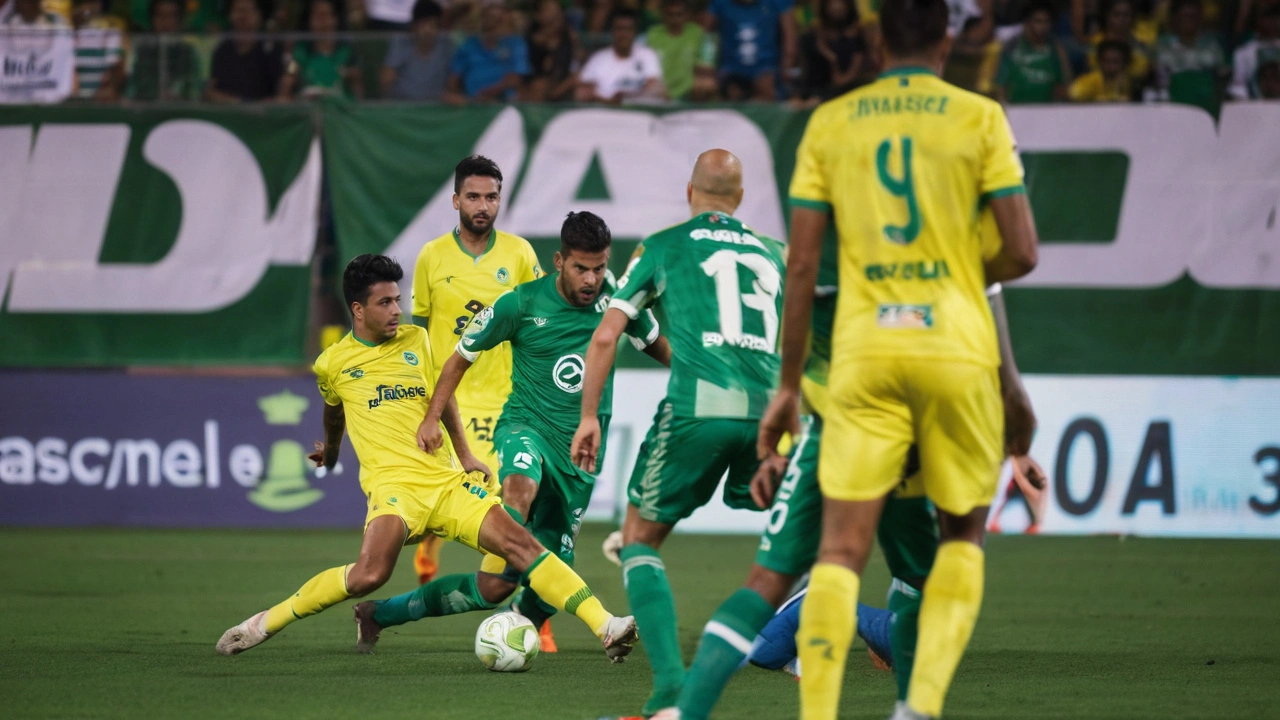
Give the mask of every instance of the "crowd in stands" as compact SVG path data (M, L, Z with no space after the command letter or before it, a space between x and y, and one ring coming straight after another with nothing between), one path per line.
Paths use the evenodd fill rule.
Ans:
M876 79L880 60L875 0L0 0L0 102L47 102L50 97L80 102L203 101L217 103L285 101L322 96L463 104L520 101L618 104L727 101L784 102L808 107ZM955 38L945 79L1008 103L1101 102L1172 102L1198 106L1216 115L1223 101L1280 99L1280 0L951 0Z

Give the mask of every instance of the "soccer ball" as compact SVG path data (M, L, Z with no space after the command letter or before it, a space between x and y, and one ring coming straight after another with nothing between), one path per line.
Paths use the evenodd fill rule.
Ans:
M496 614L485 619L478 628L475 641L475 653L487 669L497 672L522 672L528 670L540 649L539 633L530 620L517 612L510 611Z

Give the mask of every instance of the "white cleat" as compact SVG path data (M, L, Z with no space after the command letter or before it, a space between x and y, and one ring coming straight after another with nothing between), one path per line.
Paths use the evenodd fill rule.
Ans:
M639 638L637 626L634 616L618 617L614 616L608 621L603 642L607 657L614 663L621 663L632 652L634 644Z
M669 707L661 710L652 716L651 716L650 720L681 720L681 713L678 707Z
M272 636L264 630L267 611L264 610L226 631L216 645L216 649L219 654L228 656L235 655L263 643Z
M904 701L896 701L894 713L890 716L889 720L935 720L929 716L924 715L913 710Z
M617 530L608 535L602 546L602 551L605 557L614 564L621 567L622 563L620 556L620 552L624 544L621 530Z
M799 658L797 657L783 666L783 670L793 676L798 680L801 678L801 667Z

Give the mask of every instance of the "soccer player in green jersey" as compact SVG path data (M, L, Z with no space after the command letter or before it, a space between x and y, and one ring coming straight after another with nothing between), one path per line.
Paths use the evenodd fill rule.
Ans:
M630 479L621 557L628 596L642 633L654 675L654 688L642 712L648 715L676 703L686 670L679 651L675 608L659 549L674 525L708 502L727 470L726 502L730 507L759 509L750 497L749 483L759 464L755 451L756 424L776 385L779 362L776 345L784 263L782 244L759 234L733 216L743 197L741 162L726 150L708 150L698 158L687 191L692 219L645 238L605 313L587 354L581 421L573 440L573 462L591 472L597 466L603 434L596 416L621 333L648 307L656 307L672 346L672 370L666 397L660 404ZM774 608L762 600L749 610L770 617Z
M587 349L616 284L607 269L612 235L603 220L589 212L570 213L561 227L561 249L555 256L556 273L516 286L474 317L454 352L444 364L432 401L418 434L419 445L429 453L443 443L438 420L466 372L484 352L509 342L512 354L512 387L493 437L505 510L568 565L573 565L575 542L596 478L570 462L571 429L579 416ZM389 600L357 604L355 611L362 651L371 648L384 628L423 618L496 607L519 587L520 576L497 556L487 554L479 573L446 576ZM670 363L670 348L651 312L644 311L624 327L634 344L665 365ZM515 609L538 626L557 611L527 588L515 603ZM606 381L598 413L599 423L606 428L611 415L611 375Z

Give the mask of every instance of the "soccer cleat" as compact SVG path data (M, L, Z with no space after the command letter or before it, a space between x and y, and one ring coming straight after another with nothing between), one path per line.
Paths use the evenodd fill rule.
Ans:
M936 720L928 716L917 712L913 710L903 701L896 701L894 713L890 716L889 720Z
M622 563L620 556L620 551L624 545L622 532L620 530L612 532L608 535L602 546L602 551L605 557L614 564L621 567Z
M681 720L681 713L678 707L671 707L660 710L649 718L651 720Z
M637 626L634 616L618 617L614 616L608 621L603 642L607 657L614 663L621 663L632 652L634 644L639 638Z
M266 609L226 631L217 643L216 648L218 653L227 656L236 655L246 650L265 642L271 635L265 631Z
M546 619L539 629L539 641L541 653L557 653L558 649L556 643L555 638L550 625L550 619Z
M357 636L356 649L359 654L371 654L379 638L382 627L374 620L374 613L376 609L376 605L372 600L355 604L353 608L354 619L357 626Z
M798 657L786 663L781 669L794 677L798 681L801 677L801 667L799 658Z

